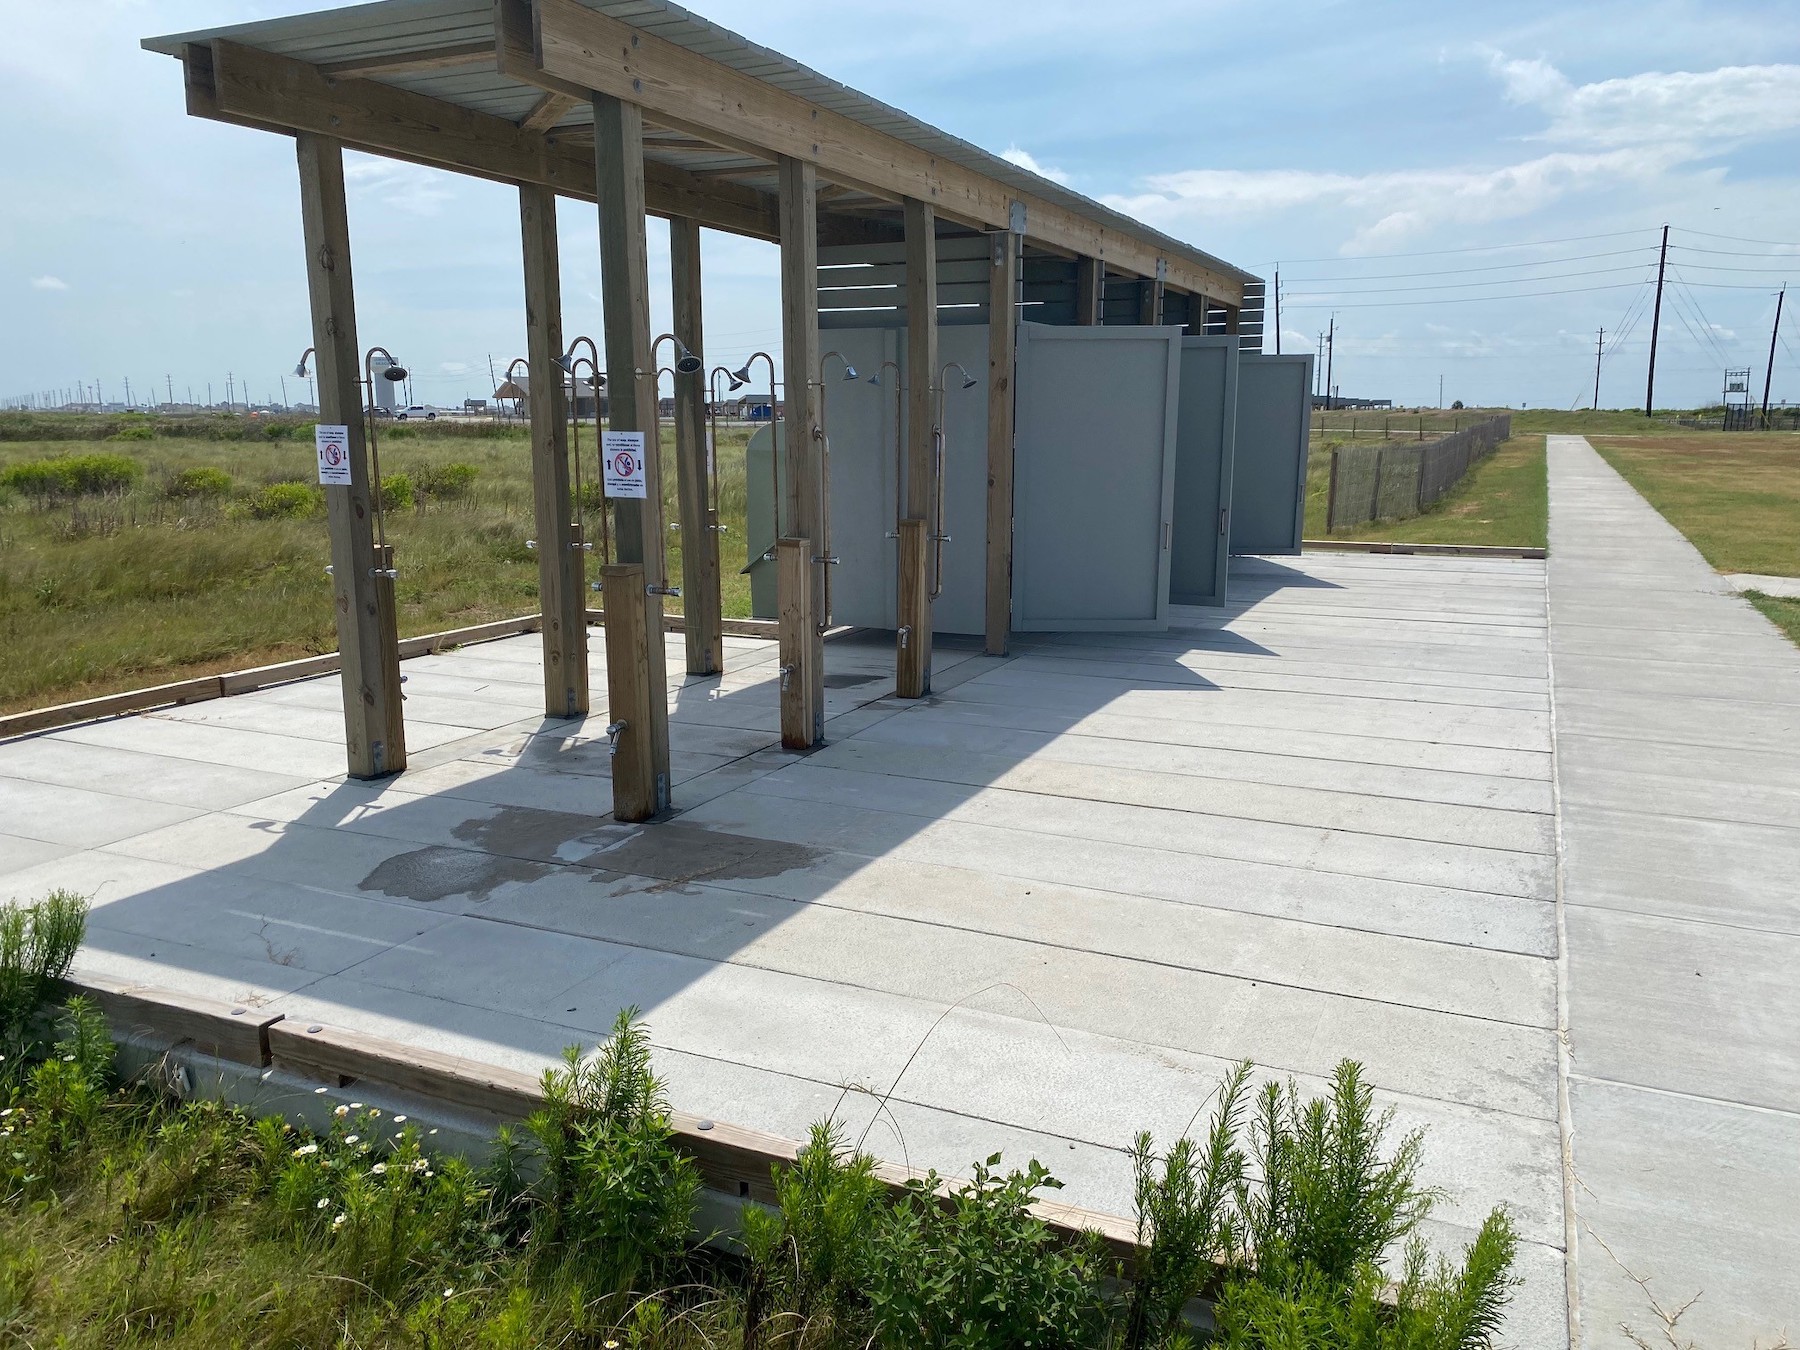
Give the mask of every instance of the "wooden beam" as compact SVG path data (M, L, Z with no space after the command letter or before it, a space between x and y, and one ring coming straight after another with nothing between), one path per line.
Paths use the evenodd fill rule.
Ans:
M1076 311L1075 324L1083 326L1093 326L1103 323L1105 276L1105 263L1097 258L1082 256L1077 259L1076 282Z
M1050 199L1022 193L986 175L953 162L573 0L534 0L530 42L503 23L496 52L503 71L548 87L578 87L632 99L663 121L694 126L700 134L730 137L736 143L812 162L832 180L875 193L928 200L939 214L983 228L1008 227L1015 199L1025 206L1030 238L1151 275L1167 247L1090 217ZM1242 283L1191 258L1169 259L1170 281L1234 298L1241 297Z
M538 132L549 132L570 111L581 102L566 94L551 92L543 95L519 123L523 130Z
M463 66L492 65L494 56L492 42L473 42L407 52L361 58L321 64L318 68L328 75L347 78L361 78L422 73Z
M902 516L927 522L927 536L942 533L943 524L936 511L936 391L939 375L935 214L929 204L910 198L904 203L904 231L907 337L906 382L906 463ZM907 647L897 647L897 657L911 662L920 673L912 692L902 692L902 697L920 697L929 692L933 628L930 594L937 578L928 575L925 586L909 589L903 568L898 596L897 624L908 631Z
M994 235L989 302L989 339L987 393L987 471L985 649L988 655L1004 656L1008 650L1012 588L1012 533L1014 454L1014 383L1016 352L1016 306L1019 295L1020 246L1018 236L1008 232Z
M598 189L600 255L610 430L644 433L646 498L615 498L617 557L622 562L642 565L644 584L635 600L645 613L641 631L647 635L645 658L654 694L648 710L650 750L656 781L658 811L669 806L669 742L661 595L666 586L660 448L657 441L657 389L650 322L641 108L603 94L594 98L596 184Z
M352 778L374 778L401 771L407 764L397 641L391 597L385 605L377 588L393 588L393 580L375 572L390 565L375 551L373 500L363 418L362 359L358 345L341 144L334 139L303 133L296 140L303 229L321 424L346 426L351 484L324 486L332 563L333 604L339 647L348 772Z
M640 563L607 565L603 573L603 596L608 620L604 632L607 663L609 735L613 743L611 770L615 819L626 823L649 820L667 806L666 769L658 768L656 709L664 710L663 735L666 739L666 687L652 672L649 653L662 651L661 630L646 627L651 611L645 604L645 571Z
M796 716L783 716L784 746L804 749L823 741L823 639L816 620L824 614L823 563L810 561L820 550L822 516L821 503L822 430L819 387L816 382L820 361L818 312L817 175L813 164L785 157L779 161L779 203L782 231L780 260L785 408L780 447L785 459L787 501L785 514L790 537L808 540L806 579L810 632L800 651L801 676L790 680L788 694L799 703ZM778 605L785 612L792 603L779 589L791 581L788 571L778 567Z
M566 387L563 372L553 363L563 350L555 195L542 186L526 185L519 188L528 349L531 464L542 625L543 673L546 716L573 717L585 715L590 707L586 621L585 556L570 484Z
M192 115L281 132L313 131L363 151L512 184L532 183L552 188L560 195L588 201L596 200L595 167L592 152L490 115L466 110L413 92L370 81L327 77L319 67L218 39L210 46L190 46L183 53L189 111ZM779 237L774 198L742 185L704 181L668 164L645 165L646 209L657 216L684 215L709 227L772 241Z
M682 565L683 612L689 620L684 634L688 674L709 675L723 671L721 626L722 614L718 521L710 506L711 471L709 466L706 369L703 361L701 369L689 375L677 371L674 383L674 423ZM674 334L696 355L704 355L700 226L692 221L675 217L669 223Z
M1160 272L1138 282L1139 300L1138 323L1145 325L1158 325L1162 323L1163 302L1165 290L1164 279Z

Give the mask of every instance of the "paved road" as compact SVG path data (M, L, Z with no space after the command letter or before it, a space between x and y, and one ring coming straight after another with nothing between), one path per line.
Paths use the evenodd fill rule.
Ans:
M1650 1294L1670 1311L1700 1295L1679 1323L1679 1343L1736 1350L1800 1332L1800 654L1578 436L1550 436L1549 597L1563 876L1575 1273L1581 1344L1624 1348L1623 1322L1657 1345L1665 1343Z

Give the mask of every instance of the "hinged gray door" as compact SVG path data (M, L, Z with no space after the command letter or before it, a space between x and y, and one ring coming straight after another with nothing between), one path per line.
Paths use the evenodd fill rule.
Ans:
M1170 590L1172 604L1218 606L1225 604L1229 556L1228 539L1239 364L1239 338L1189 336L1182 339L1178 416Z
M1160 327L1072 327L1020 324L1018 341L1015 452L1013 628L1020 631L1126 631L1167 628L1181 329Z
M1299 554L1304 521L1313 356L1279 356L1245 353L1240 357L1229 547L1233 554Z

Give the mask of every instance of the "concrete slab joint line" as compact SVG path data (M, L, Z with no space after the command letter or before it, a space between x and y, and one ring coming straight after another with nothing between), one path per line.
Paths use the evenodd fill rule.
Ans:
M1618 1345L1621 1324L1657 1341L1662 1333L1650 1299L1671 1310L1698 1296L1677 1327L1682 1345L1768 1345L1800 1324L1800 988L1790 975L1800 956L1793 883L1800 861L1800 654L1579 436L1549 436L1548 615L1560 850L1561 1004L1567 1027L1558 1088L1564 1127L1571 1327L1581 1345Z

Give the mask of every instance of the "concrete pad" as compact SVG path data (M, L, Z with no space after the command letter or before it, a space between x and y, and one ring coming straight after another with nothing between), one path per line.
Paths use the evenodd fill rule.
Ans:
M4 821L9 833L50 843L85 848L110 843L198 815L196 809L129 796L118 796L89 789L0 777L0 821Z
M1800 598L1800 577L1742 573L1726 573L1722 578L1731 588L1739 592L1756 591L1773 596L1792 598Z
M0 878L9 878L25 873L77 851L74 846L23 837L0 832ZM19 898L38 898L34 895Z
M1678 1324L1681 1345L1773 1347L1800 1324L1800 1285L1794 1278L1794 1216L1800 1213L1800 1117L1589 1079L1578 1073L1570 1079L1571 1105L1581 1126L1574 1138L1574 1165L1582 1183L1578 1265L1583 1324L1590 1345L1624 1344L1615 1329L1625 1324L1654 1343L1663 1329L1637 1276L1649 1281L1649 1294L1671 1311L1695 1299Z
M98 789L111 794L210 810L219 809L295 787L308 780L295 776L88 744L57 736L43 736L0 745L0 776L66 787Z
M79 725L55 732L54 739L130 750L233 767L261 770L310 781L344 776L347 758L342 744L331 745L303 738L223 726L182 723L145 715Z

